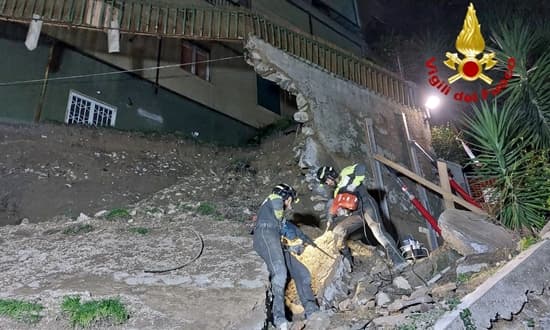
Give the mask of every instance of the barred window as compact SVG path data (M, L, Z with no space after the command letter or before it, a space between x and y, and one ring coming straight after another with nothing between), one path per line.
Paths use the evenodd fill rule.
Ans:
M75 124L95 126L114 126L116 118L116 107L107 104L92 98L71 89L69 96L65 121L68 124Z

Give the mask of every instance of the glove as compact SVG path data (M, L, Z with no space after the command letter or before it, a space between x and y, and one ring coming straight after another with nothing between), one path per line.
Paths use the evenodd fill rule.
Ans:
M301 255L305 249L303 244L301 244L297 245L289 246L288 249L289 252L294 253L297 255Z

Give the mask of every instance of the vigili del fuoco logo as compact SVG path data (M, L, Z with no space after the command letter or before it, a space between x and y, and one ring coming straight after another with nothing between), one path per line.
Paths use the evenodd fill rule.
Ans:
M439 77L435 56L429 59L424 63L429 70L428 75L428 81L430 85L438 90L445 95L452 95L455 100L466 102L476 102L479 100L486 100L491 96L496 96L502 92L507 86L508 82L512 77L516 62L514 58L510 57L507 61L507 67L503 78L494 86L492 86L493 80L483 72L493 68L498 62L495 58L494 52L484 52L485 48L485 43L473 4L470 2L464 22L463 27L456 40L456 50L461 54L446 52L447 59L443 63L456 73L447 79L448 83ZM479 94L476 92L468 94L462 91L453 91L451 85L461 79L471 82L480 79L491 87L483 88Z

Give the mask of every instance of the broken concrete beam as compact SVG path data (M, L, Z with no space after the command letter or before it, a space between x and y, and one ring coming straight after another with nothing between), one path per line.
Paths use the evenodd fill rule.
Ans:
M435 297L443 297L447 295L450 291L453 291L457 289L457 286L455 282L451 282L435 287L431 290L431 295Z
M451 330L464 328L464 322L470 322L479 329L491 327L491 321L498 319L510 319L512 315L520 312L527 300L526 293L531 291L541 293L544 289L548 289L550 285L550 278L548 274L550 270L550 240L544 240L518 255L501 269L487 280L473 292L464 297L461 304L454 310L443 315L436 323L434 329L447 329Z
M442 236L447 244L456 251L465 256L473 254L496 252L505 248L510 251L515 250L517 238L514 235L503 228L487 221L485 217L471 212L452 209L448 209L440 215L438 223L442 231Z
M431 297L426 295L427 296L423 296L416 298L412 299L408 298L405 298L398 300L395 301L388 306L388 309L391 313L399 311L410 306L421 304L427 304L432 303L434 302L432 298Z

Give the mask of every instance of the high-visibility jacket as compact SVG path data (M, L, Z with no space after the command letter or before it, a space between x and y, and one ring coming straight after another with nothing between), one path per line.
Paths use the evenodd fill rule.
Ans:
M339 193L344 192L354 192L348 187L352 185L356 188L364 182L366 178L366 166L363 164L355 164L344 168L340 171L337 187L334 191L334 197L336 197Z
M284 205L282 197L276 194L270 194L263 202L258 212L257 217L256 228L271 228L279 231L281 230L284 213Z

